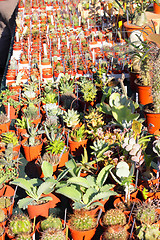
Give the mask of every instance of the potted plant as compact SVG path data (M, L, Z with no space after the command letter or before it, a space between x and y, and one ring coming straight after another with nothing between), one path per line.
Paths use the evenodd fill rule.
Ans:
M36 159L41 153L42 148L43 144L43 142L41 136L41 135L44 131L40 129L38 129L39 125L38 123L38 125L34 127L33 123L30 127L29 122L27 118L27 133L23 135L25 136L23 137L27 137L22 140L22 148L23 146L25 156L27 161L31 161Z
M159 229L158 218L158 213L156 212L154 204L153 204L150 202L147 203L145 202L136 207L135 214L137 222L136 232L139 239L152 239L152 235L154 239L159 239L160 235Z
M129 227L126 223L126 218L125 213L118 209L111 209L107 211L106 211L102 218L101 224L105 230L102 236L102 239L105 240L118 239L123 240L121 239L127 240L129 235L127 230Z
M55 206L59 201L59 200L55 195L51 194L55 188L56 184L60 181L64 174L59 174L59 176L56 181L52 176L53 172L53 168L52 165L47 162L43 162L42 166L42 170L44 174L44 176L43 180L38 180L40 179L35 178L28 180L24 178L18 178L10 183L18 186L25 190L27 197L23 198L18 201L18 204L19 208L27 209L29 215L31 219L38 216L48 217L49 213L49 208L51 207L55 207Z
M160 126L159 125L160 112L159 105L159 100L158 96L159 90L159 81L160 77L159 72L159 64L160 60L159 47L158 47L154 44L151 49L150 51L149 64L149 71L151 78L151 85L152 91L151 91L153 102L153 103L145 105L144 108L145 115L146 117L148 132L152 134L157 130L158 130Z
M7 115L2 112L0 114L0 131L1 133L6 132L10 131L9 130L11 121L10 120Z
M128 2L126 9L126 12L124 9L121 4L117 1L116 1L119 5L130 18L131 21L130 22L128 18L126 22L124 22L124 26L126 29L128 37L129 37L132 31L136 30L140 31L143 35L143 36L145 40L146 34L151 32L154 31L154 25L158 24L155 21L153 26L153 21L152 23L148 23L146 15L146 11L149 6L153 1L152 0L150 1L136 1L136 2L133 8L133 2Z
M9 143L10 145L10 147L12 143L13 151L15 151L19 152L21 144L17 136L14 131L7 131L9 132L2 133L0 137L2 145L1 144L2 148L2 150L4 146L4 150L6 148Z
M81 240L86 239L90 239L94 236L96 229L97 224L97 220L95 216L96 215L89 214L88 211L84 210L77 210L71 215L69 220L68 223L69 230L71 231L71 235L73 240L76 240L77 238Z
M83 178L83 177L78 176L77 174L79 170L77 170L73 168L71 172L71 164L67 163L69 170L73 176L66 181L67 184L64 186L59 185L57 190L55 191L67 197L73 201L72 206L73 209L85 209L90 211L94 213L98 211L101 207L104 212L104 205L111 195L116 195L116 193L112 190L114 186L113 184L107 184L106 182L107 176L108 178L109 171L112 167L112 165L109 165L101 169L97 176L92 175L88 175L88 176Z
M70 150L70 153L74 156L80 156L83 152L84 147L86 147L88 139L86 137L86 129L84 124L79 127L75 128L73 128L69 133L69 137L68 142Z
M27 215L23 214L16 214L12 215L8 223L7 228L7 234L10 238L11 235L12 238L25 234L31 234L32 230L33 232L33 227L31 221ZM30 237L29 239L31 239Z
M44 231L43 232L41 238L41 240L50 240L48 239L52 240L50 239L55 240L59 239L62 240L66 240L66 236L63 230L56 230L52 228L50 228Z

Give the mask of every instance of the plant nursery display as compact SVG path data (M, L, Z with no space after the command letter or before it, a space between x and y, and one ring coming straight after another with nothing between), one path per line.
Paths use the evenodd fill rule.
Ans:
M87 0L19 0L17 9L15 31L12 39L5 73L1 82L0 103L1 110L0 117L0 239L28 240L32 239L41 240L55 239L72 240L135 240L142 239L147 240L160 239L160 131L160 125L159 116L160 112L159 87L160 51L159 34L155 33L158 16L152 20L148 16L156 16L150 12L158 1L151 1Z

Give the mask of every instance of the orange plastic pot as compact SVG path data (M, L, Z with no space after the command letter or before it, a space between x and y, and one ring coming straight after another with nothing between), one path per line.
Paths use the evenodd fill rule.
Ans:
M144 106L144 111L146 119L148 131L150 134L154 134L155 131L160 129L160 113L157 113L146 111L146 108L151 106L152 105L148 104Z
M145 42L146 38L146 37L148 34L153 32L154 28L153 24L150 24L147 26L148 25L144 26L138 26L130 23L132 22L130 20L128 24L127 22L128 21L124 22L124 26L127 32L128 38L132 32L137 30L141 32L142 32L142 34ZM154 21L155 28L158 24L158 23Z
M160 14L160 5L158 5L155 1L153 7L154 11L155 14Z
M14 195L15 190L10 186L8 185L4 185L3 188L0 189L0 196L13 197Z
M69 149L67 152L63 153L59 162L58 167L60 168L64 166L66 165L64 164L68 161L69 153Z
M30 219L33 219L35 217L42 216L47 218L49 215L49 209L50 205L49 202L44 203L39 205L28 205L28 208L27 209Z
M93 236L94 236L96 231L96 227L92 229L84 231L80 231L72 229L70 225L70 219L68 222L68 226L71 233L72 239L75 240L91 240Z
M81 156L82 153L83 155L83 151L84 147L86 147L88 139L87 139L77 142L71 141L69 138L68 144L69 142L70 152L73 156Z
M136 80L136 84L138 92L138 100L140 104L145 105L153 102L153 101L151 93L151 86L143 86L137 83L137 82Z
M29 162L36 159L40 156L42 149L43 144L43 140L41 140L41 143L35 146L25 146L25 141L26 143L27 139L23 139L25 140L22 140L22 148L23 146L25 156L27 161L29 161Z
M10 119L16 119L18 117L18 113L20 109L20 105L18 105L16 109L12 106L10 106ZM8 105L4 105L6 114L8 114Z
M3 132L8 132L9 130L11 121L8 122L0 125L0 134L5 133Z

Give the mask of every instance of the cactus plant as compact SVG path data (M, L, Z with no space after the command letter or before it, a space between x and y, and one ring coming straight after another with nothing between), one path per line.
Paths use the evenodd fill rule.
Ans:
M107 211L104 215L102 221L105 226L117 225L121 225L122 226L126 224L126 217L124 213L125 212L123 212L119 209L111 209Z
M10 219L8 227L9 227L9 232L11 232L11 235L16 235L22 233L30 233L32 229L32 224L28 216L27 215L15 214L16 215L12 215L11 219Z
M0 208L0 222L2 223L6 218L4 211Z
M138 226L136 230L138 238L140 239L149 240L156 240L160 239L160 237L159 224L153 224L149 225L143 224L140 226Z
M11 199L9 197L5 197L3 196L1 197L0 198L0 208L6 208L10 206L11 204Z
M15 237L17 238L14 239L19 240L32 240L32 237L29 235L31 234L25 233L22 234Z
M144 203L142 204L138 206L137 205L136 214L136 219L140 221L142 223L150 225L154 223L158 220L158 215L153 204L149 203Z
M127 240L128 238L128 233L126 227L118 225L114 225L116 226L110 226L107 228L107 232L106 230L103 235L103 239L108 240Z
M87 211L83 209L81 210L76 210L71 216L70 221L70 225L72 229L77 230L83 231L92 229L96 226L97 222L97 221L95 216L90 214L89 211Z
M48 228L50 229L45 230L42 234L41 240L65 240L66 238L66 237L63 231L61 230L56 230L52 228Z
M60 229L62 229L62 223L60 219L60 218L53 217L51 214L49 217L41 222L41 227L42 231L43 231L49 228Z

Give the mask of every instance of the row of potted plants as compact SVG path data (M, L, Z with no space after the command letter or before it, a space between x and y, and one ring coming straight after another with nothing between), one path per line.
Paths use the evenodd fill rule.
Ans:
M7 81L7 88L1 92L0 98L6 113L0 115L0 128L1 132L0 151L1 172L0 177L1 189L0 194L3 202L2 213L2 233L12 239L31 239L36 233L36 239L83 239L90 240L93 236L97 239L159 239L160 235L159 228L159 137L154 133L160 126L152 122L145 125L141 108L145 103L139 99L140 105L127 96L126 89L124 85L124 74L116 81L109 80L107 73L129 73L129 64L134 66L141 78L136 79L142 81L151 78L154 110L158 108L159 48L147 41L139 40L139 46L132 43L120 46L111 42L110 34L105 36L109 29L105 30L99 22L104 23L97 6L103 6L103 2L90 2L89 11L94 11L94 17L88 16L89 22L83 13L88 11L88 1L81 3L58 1L19 1L19 9L16 22L17 26L14 41L12 58L10 60L6 77ZM38 177L29 178L19 177L21 166L20 156L24 156L26 160L35 166ZM20 194L18 198L18 206L24 214L12 214L15 201L17 187L24 191L24 197ZM64 217L53 216L49 212L59 206ZM149 144L152 150L150 156L147 151ZM77 8L83 5L78 14ZM136 65L137 57L140 64ZM128 55L123 57L124 51ZM122 71L117 70L117 65Z

